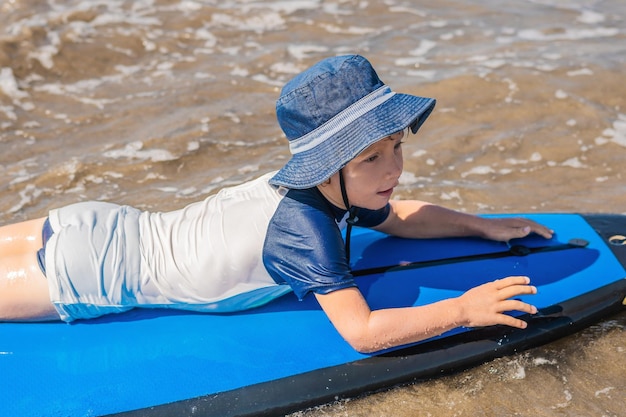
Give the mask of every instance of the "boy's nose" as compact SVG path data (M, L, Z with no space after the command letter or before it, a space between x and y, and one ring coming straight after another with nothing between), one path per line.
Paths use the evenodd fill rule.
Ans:
M400 156L400 158L394 158L393 162L390 167L388 175L393 178L399 178L402 173L403 169L403 160Z

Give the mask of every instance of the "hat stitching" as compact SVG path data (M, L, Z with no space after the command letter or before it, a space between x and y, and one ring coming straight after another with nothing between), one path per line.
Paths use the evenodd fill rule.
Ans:
M360 99L314 130L296 139L290 141L289 148L292 154L295 154L307 151L330 139L337 133L360 117L377 107L391 98L395 93L387 86L383 86Z

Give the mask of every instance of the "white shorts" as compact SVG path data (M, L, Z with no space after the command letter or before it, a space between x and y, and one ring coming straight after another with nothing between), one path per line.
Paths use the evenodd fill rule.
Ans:
M140 265L139 236L137 219L141 211L131 207L99 202L84 202L53 210L49 213L49 219L53 232L45 247L45 266L51 300L62 320L69 321L79 318L91 318L110 313L118 313L134 308L132 284L125 282L125 277L138 276Z

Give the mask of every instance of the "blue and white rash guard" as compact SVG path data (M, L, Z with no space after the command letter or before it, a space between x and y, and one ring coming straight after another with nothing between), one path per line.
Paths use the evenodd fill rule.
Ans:
M354 286L346 256L341 230L347 212L330 204L317 189L289 190L272 186L268 182L274 173L269 173L255 180L228 188L179 210L165 213L144 212L127 206L96 202L80 203L51 211L49 218L54 233L45 248L45 267L52 301L63 320L68 321L124 311L136 307L161 307L210 312L227 312L243 310L264 304L293 290L300 300L309 292L324 293ZM356 226L373 227L383 222L390 212L388 206L375 211L361 209Z

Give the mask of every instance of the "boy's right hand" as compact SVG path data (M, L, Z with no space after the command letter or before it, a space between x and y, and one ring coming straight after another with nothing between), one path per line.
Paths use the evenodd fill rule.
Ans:
M522 295L536 294L537 290L534 286L530 285L530 278L523 276L512 276L481 285L471 289L458 298L461 309L462 325L468 327L478 327L502 324L522 329L527 328L527 322L503 313L509 311L519 311L531 314L535 314L537 310L535 306L512 298Z

